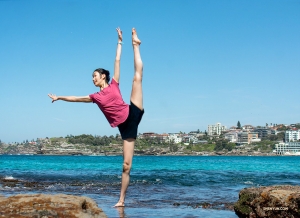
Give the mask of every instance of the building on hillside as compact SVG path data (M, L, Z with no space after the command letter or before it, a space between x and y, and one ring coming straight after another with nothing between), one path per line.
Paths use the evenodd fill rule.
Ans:
M235 126L231 126L229 129L229 131L234 131L238 128Z
M300 155L300 142L289 142L287 143L280 143L275 145L275 150L274 148L273 152L279 155Z
M266 127L259 127L261 128L257 128L253 131L257 133L258 133L258 138L261 138L259 139L265 138L272 134L272 130Z
M190 137L189 136L185 136L182 138L182 142L185 144L189 144L190 142Z
M146 132L142 134L142 138L150 138L155 136L157 134L153 132Z
M156 134L156 138L157 138L159 142L168 142L169 140L169 134L164 133L162 134Z
M162 134L157 134L153 132L146 132L144 133L139 135L139 138L144 139L149 139L153 140L152 139L157 141L158 142L162 143L163 142L168 142L169 140L169 134L164 133Z
M186 137L185 135L182 139L182 140L186 145L191 143L196 144L198 143L198 141L197 137L188 135Z
M254 132L247 132L243 131L238 133L237 144L241 145L244 144L250 144L254 142L258 142L262 140L258 138L258 133Z
M218 136L222 134L222 132L226 130L226 126L222 126L221 123L216 123L216 125L208 125L208 130L207 132L209 136L218 135Z
M239 145L248 144L248 132L238 132L237 144Z
M196 131L191 131L190 130L189 135L196 135L200 133L200 131L198 130Z
M169 134L168 138L169 142L173 142L173 143L177 144L182 142L182 137L181 137L176 134Z
M252 131L254 130L254 127L251 125L246 125L242 126L242 128L243 130Z
M287 130L285 133L285 142L294 142L300 140L300 129L297 129L295 128L291 130Z
M259 142L262 140L258 137L258 133L254 132L249 132L248 135L248 144L250 144L255 142Z
M237 141L238 136L238 132L236 131L232 131L224 134L224 138L228 140L229 142L236 143Z

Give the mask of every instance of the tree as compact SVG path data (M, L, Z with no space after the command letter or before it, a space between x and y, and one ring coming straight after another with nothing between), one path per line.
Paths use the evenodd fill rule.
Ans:
M237 129L241 129L241 125L239 120L237 123Z
M278 135L277 136L278 140L280 140L284 141L285 139L285 133L284 132L280 132L276 134Z

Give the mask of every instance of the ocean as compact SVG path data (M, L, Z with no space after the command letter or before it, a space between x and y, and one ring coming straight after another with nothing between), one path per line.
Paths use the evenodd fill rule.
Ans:
M220 217L237 217L232 209L233 204L238 200L239 191L244 188L284 184L295 185L300 185L300 157L294 156L264 156L260 157L254 156L134 156L130 185L127 192L126 207L117 209L113 207L119 197L122 162L122 156L53 156L31 155L0 155L0 178L12 178L35 184L27 186L21 185L10 187L0 184L0 194L6 196L24 193L36 193L55 194L59 193L86 196L90 197L97 202L98 206L104 210L108 217L211 217L215 218Z

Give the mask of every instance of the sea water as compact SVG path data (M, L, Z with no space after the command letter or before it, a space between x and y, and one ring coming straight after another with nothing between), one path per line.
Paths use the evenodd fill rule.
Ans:
M0 155L0 177L32 182L37 182L35 187L25 187L21 186L11 187L0 185L0 194L7 196L22 193L38 193L55 194L60 193L87 196L95 200L100 208L104 210L108 217L223 217L237 217L232 209L232 205L238 200L238 193L242 188L284 184L295 185L300 185L300 157L294 156L285 157L279 156L265 157L249 156L134 156L131 174L131 179L126 198L126 207L117 209L112 207L117 202L119 197L122 166L123 160L121 156L56 156ZM206 209L202 208L202 204L210 206Z

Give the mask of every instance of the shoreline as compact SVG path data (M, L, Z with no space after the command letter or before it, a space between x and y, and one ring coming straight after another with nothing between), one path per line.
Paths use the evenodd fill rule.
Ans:
M250 156L257 157L262 157L266 156L273 157L283 157L300 156L300 155L280 155L267 153L255 154L248 155L242 154L228 154L224 153L226 154L134 154L134 156L202 156L206 157L206 156L210 157L214 156L218 157L219 156L230 156L237 157L235 156L248 157L252 157ZM55 153L51 154L32 154L22 153L12 154L14 153L6 154L4 153L0 154L0 155L11 156L98 156L104 156L102 157L109 156L123 156L123 154L121 153L112 153L104 155L105 154L68 154L64 153L60 154Z

